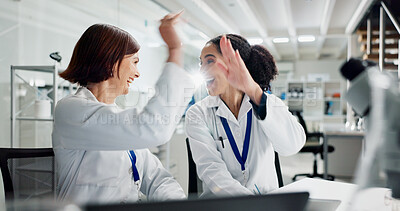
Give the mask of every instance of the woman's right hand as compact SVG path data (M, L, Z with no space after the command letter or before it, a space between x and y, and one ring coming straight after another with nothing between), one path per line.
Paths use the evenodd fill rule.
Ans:
M256 83L250 74L243 60L240 55L238 50L234 50L231 43L229 39L224 35L220 41L220 47L225 65L218 63L217 64L220 69L222 69L228 81L232 86L241 91L247 94L256 105L259 105L263 92L259 85Z
M169 57L167 61L168 62L173 62L181 66L183 65L182 62L181 41L174 27L174 26L178 21L183 12L183 10L177 13L171 13L165 16L164 18L160 20L161 24L160 23L159 29L161 36L167 45L169 50Z

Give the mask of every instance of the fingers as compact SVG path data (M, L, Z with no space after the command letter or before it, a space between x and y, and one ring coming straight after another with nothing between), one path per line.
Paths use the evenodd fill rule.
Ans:
M182 9L182 10L176 13L171 13L166 15L166 17L165 15L163 19L161 19L161 22L170 22L174 23L180 18L184 11L184 9Z
M227 62L227 64L231 64L235 65L238 64L236 59L235 56L235 52L229 39L228 40L224 34L220 41L220 48L225 62Z
M236 61L238 61L238 63L241 67L245 67L246 69L246 66L243 60L240 55L239 51L237 49L235 52Z
M226 64L229 64L229 59L227 57L227 51L225 45L226 47L226 37L224 34L220 40L220 47L222 55L222 58Z
M223 71L223 73L225 76L227 78L229 74L229 71L227 67L226 67L222 64L218 62L216 63L219 68Z
M228 45L227 43L228 52L228 56L232 64L233 62L236 66L238 64L238 60L236 60L235 53L234 49L233 48L230 40L228 38Z
M170 18L174 19L178 18L183 14L184 10L183 8L182 10L181 10L175 14L171 14L174 15Z
M223 35L220 41L220 47L223 57L228 58L230 58L229 53L229 49L230 51L231 46L229 46L229 40L225 37L227 36Z

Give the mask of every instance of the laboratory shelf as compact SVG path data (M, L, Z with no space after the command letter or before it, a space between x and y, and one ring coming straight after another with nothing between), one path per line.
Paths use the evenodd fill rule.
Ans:
M47 118L43 118L29 117L16 117L16 120L21 120L36 121L53 121L53 118L51 117Z
M39 160L35 160L37 161L28 164L24 164L19 166L14 169L16 169L20 171L28 171L41 172L45 172L52 173L53 171L53 170L52 166L48 164L47 160L41 159Z
M58 74L64 70L59 68L59 63L55 63L54 65L25 65L27 66L13 65L10 67L11 101L11 114L10 118L11 122L11 131L10 144L11 148L17 148L21 147L21 136L32 138L32 142L41 138L35 136L29 137L21 130L28 125L34 125L37 123L22 123L23 121L40 122L54 122L54 116L42 117L32 114L24 113L29 108L36 104L27 102L24 106L22 103L25 100L30 101L29 98L24 98L20 96L20 89L26 89L32 91L36 97L35 100L41 97L51 102L51 114L54 114L55 106L58 100L58 96L64 89L65 85L62 84L66 81L58 81L59 77ZM12 176L15 180L23 182L34 181L35 183L45 185L45 187L49 187L49 189L42 189L38 186L35 190L24 190L18 193L19 195L36 196L50 194L54 194L55 196L57 183L56 178L56 170L53 156L50 160L35 160L29 163L11 162L11 168ZM35 79L31 73L37 73L44 74L50 74L52 80L48 80L50 84L46 84L42 87L30 83L31 79ZM32 173L44 175L44 178L39 179L31 176ZM69 88L70 92L72 91L73 87L70 83ZM23 187L22 183L16 183L16 185ZM52 165L48 164L52 161ZM19 190L17 186L16 190Z
M54 66L18 66L12 65L11 68L15 70L19 70L34 71L39 72L54 73L54 71L61 72L64 70L57 68L53 65Z

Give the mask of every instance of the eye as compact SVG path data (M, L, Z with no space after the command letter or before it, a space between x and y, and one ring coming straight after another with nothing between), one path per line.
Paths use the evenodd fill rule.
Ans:
M135 59L134 57L131 61L131 63L136 65L137 63L138 65L139 59L137 57Z
M207 59L206 62L208 64L213 63L215 61L212 59Z

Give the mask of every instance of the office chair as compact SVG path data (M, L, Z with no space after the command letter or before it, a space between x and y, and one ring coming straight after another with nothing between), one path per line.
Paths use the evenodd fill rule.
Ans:
M188 155L189 179L188 188L188 193L191 194L197 194L198 192L198 179L199 181L197 174L196 165L193 159L188 138L186 138L186 143ZM278 184L279 188L284 186L283 185L283 179L280 165L278 153L274 151L275 155L275 166L278 182Z
M55 189L54 181L53 179L50 185L45 182L49 179L43 177L45 173L54 173L54 165L53 161L54 153L52 148L0 148L0 168L2 173L4 188L5 196L6 200L13 200L18 198L15 192L14 185L24 185L27 189L31 190L36 188L41 190L27 196L28 199L34 196L37 196L48 193L54 193ZM16 184L16 181L12 182L14 178L11 177L10 168L14 175L19 176L21 179L20 184ZM50 157L51 161L42 159L37 158ZM52 191L44 191L44 185L48 190L50 186ZM13 159L9 169L8 161ZM27 180L35 182L33 183L27 184ZM24 172L26 174L21 174Z
M300 151L300 153L312 153L314 156L313 166L313 170L312 174L308 173L301 174L297 174L291 179L296 182L296 178L300 176L303 176L312 178L316 177L323 178L323 174L319 174L318 172L317 163L317 155L320 154L322 160L323 158L324 160L323 153L323 146L324 145L319 142L320 138L324 139L324 137L323 133L318 132L310 133L307 131L307 127L305 122L302 116L300 111L293 111L293 112L298 118L299 122L302 126L306 134L306 143ZM328 145L328 153L330 153L334 151L334 147L330 145ZM327 179L333 181L335 177L332 175L327 175ZM316 139L316 141L312 141L312 139Z
M188 156L188 194L197 194L198 192L198 181L199 179L197 175L196 165L193 159L189 143L189 139L187 138L186 138L186 144Z

